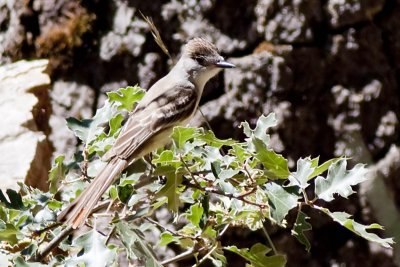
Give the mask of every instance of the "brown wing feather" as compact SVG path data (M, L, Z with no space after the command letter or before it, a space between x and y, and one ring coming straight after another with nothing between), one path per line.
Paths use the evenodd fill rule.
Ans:
M179 87L169 90L154 100L146 107L136 111L131 115L116 141L114 145L108 153L107 157L111 158L116 156L122 159L128 159L134 157L134 154L142 144L159 132L163 129L171 126L175 123L183 120L190 116L195 110L197 99L196 91L192 88L184 87Z

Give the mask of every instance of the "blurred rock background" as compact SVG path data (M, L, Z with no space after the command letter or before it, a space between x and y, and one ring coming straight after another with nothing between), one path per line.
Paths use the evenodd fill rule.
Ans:
M244 138L238 126L243 119L253 123L263 113L275 112L279 119L279 125L272 134L273 147L291 160L291 166L301 156L320 156L322 160L346 154L356 162L366 162L373 169L371 181L360 188L361 193L348 200L341 199L333 203L332 210L341 209L355 215L356 220L366 223L377 221L387 227L386 235L400 238L400 176L399 128L400 108L400 0L250 0L234 1L224 0L114 1L38 0L0 0L0 64L5 65L23 59L49 58L48 71L52 84L37 97L41 113L31 111L32 115L49 114L41 124L49 127L33 128L43 134L47 145L43 155L32 157L32 162L21 179L44 179L52 158L59 154L73 155L78 142L65 126L65 117L89 118L105 99L104 93L122 86L138 84L145 88L167 73L174 62L160 51L139 11L153 19L173 57L179 57L181 46L191 37L206 36L218 46L223 54L239 67L222 73L207 85L202 102L202 110L218 137ZM311 221L314 226L311 238L313 246L309 255L287 231L270 226L271 235L278 249L288 254L288 266L400 266L400 251L397 244L394 250L385 250L360 239L319 214L312 214ZM223 242L242 240L243 244L262 240L262 235L235 228ZM6 118L19 111L17 105L14 110L9 108L1 114L1 134L9 124ZM11 157L10 148L1 145L11 136L0 135L0 154ZM3 86L0 91L0 106L6 103L4 96L13 87ZM245 266L239 259L228 253L233 266ZM204 118L198 114L192 123L198 125L204 124ZM30 170L39 168L37 178ZM9 168L2 161L2 168ZM21 155L27 153L21 148Z

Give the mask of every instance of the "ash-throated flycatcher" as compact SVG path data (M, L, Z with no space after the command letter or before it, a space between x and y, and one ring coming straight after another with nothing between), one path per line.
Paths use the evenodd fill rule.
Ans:
M196 111L206 82L213 77L223 68L232 68L236 66L225 61L223 57L219 55L218 49L210 42L202 38L191 39L186 45L181 58L169 73L153 85L131 114L112 148L104 156L109 162L100 173L82 193L64 210L58 216L58 221L64 221L74 229L82 226L96 204L103 194L130 163L168 143L174 126L185 125L189 122Z

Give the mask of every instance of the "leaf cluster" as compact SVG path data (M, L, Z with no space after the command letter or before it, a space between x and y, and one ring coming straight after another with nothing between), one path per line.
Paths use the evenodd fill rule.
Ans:
M367 169L361 163L348 170L346 158L337 158L321 163L318 158L300 158L294 171L289 169L287 159L270 148L268 130L278 124L274 114L259 117L254 129L246 121L241 124L246 139L242 142L230 139L218 139L212 131L193 127L177 127L173 130L171 147L154 152L148 161L137 161L124 172L119 179L102 197L103 208L102 213L108 220L104 230L97 231L98 216L93 215L87 223L91 230L77 237L64 240L43 260L47 265L88 266L118 266L121 252L125 253L128 261L145 266L159 266L193 256L198 266L208 260L215 266L227 266L225 253L229 251L237 254L244 258L250 266L284 266L286 262L285 254L277 253L267 234L263 243L257 243L248 248L238 248L236 244L222 244L221 239L230 227L241 227L266 233L265 222L276 224L283 228L289 228L293 236L309 251L312 247L306 233L313 229L303 206L318 210L355 234L388 248L394 241L390 238L381 238L370 230L383 228L379 224L365 225L356 222L346 212L333 212L320 204L332 201L338 196L346 198L354 193L353 187L366 179ZM0 265L31 266L43 266L28 261L62 232L62 227L55 222L56 214L72 201L82 190L87 182L98 174L104 165L101 158L110 148L118 135L127 112L131 112L144 94L143 90L136 86L120 89L108 95L108 100L103 108L98 110L93 118L81 121L73 118L67 120L68 126L83 143L82 151L78 151L73 159L67 161L63 156L57 157L49 176L50 192L44 192L21 185L21 191L0 192L0 238L1 242ZM153 249L171 244L177 245L187 252L170 259L160 261ZM163 225L154 219L155 210L168 209L171 213L172 225ZM296 220L290 227L286 220L287 214L293 210L297 213ZM148 235L158 235L158 243L150 243Z

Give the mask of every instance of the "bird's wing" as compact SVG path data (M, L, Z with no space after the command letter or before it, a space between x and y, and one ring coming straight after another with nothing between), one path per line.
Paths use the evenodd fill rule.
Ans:
M174 126L179 122L187 118L194 112L198 96L196 90L192 87L182 86L168 90L153 100L146 106L138 109L130 115L115 143L106 156L108 159L116 156L123 159L128 159L150 138L164 129Z

